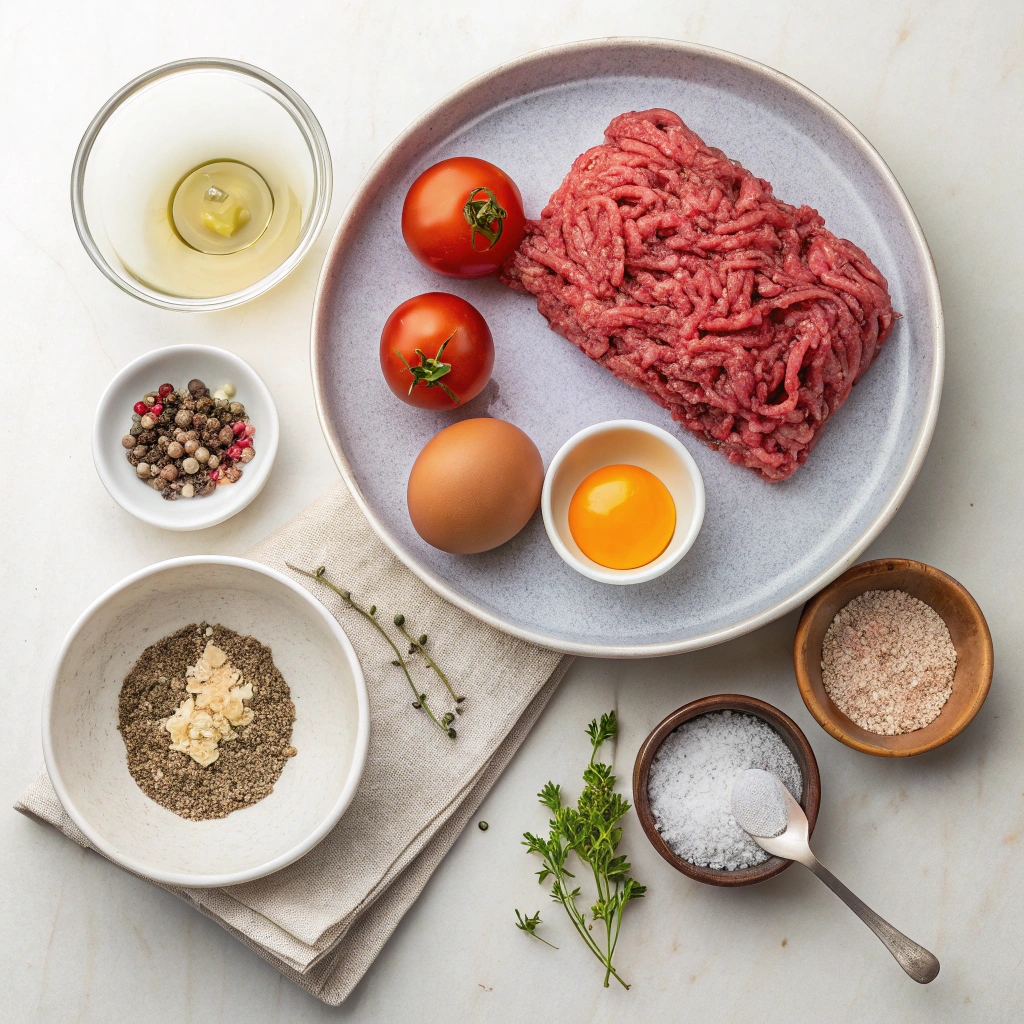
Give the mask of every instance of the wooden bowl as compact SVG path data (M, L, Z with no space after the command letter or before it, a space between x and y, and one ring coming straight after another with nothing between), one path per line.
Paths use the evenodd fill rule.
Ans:
M734 870L718 869L696 865L683 859L673 852L657 830L648 794L649 771L655 754L665 739L683 723L704 714L728 710L748 714L763 720L773 727L793 753L804 781L800 802L807 816L810 834L814 830L820 802L820 777L814 753L802 731L788 716L766 702L745 695L724 694L706 697L692 702L669 714L650 734L641 746L634 766L633 785L634 806L646 835L658 853L676 869L693 879L712 885L731 887L748 885L763 881L784 871L793 862L775 856L756 866Z
M830 584L805 605L794 639L794 666L801 695L810 713L830 735L852 748L876 756L907 757L937 748L959 734L972 721L988 695L993 671L993 645L985 617L968 591L957 581L934 567L912 560L891 558L875 560L856 565ZM867 591L899 589L933 607L946 623L958 657L951 695L936 719L924 728L902 735L886 736L866 731L841 712L827 695L822 679L821 654L824 635L837 612L854 598Z

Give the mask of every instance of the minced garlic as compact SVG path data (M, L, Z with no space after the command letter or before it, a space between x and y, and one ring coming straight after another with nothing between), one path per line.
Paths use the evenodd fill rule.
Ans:
M228 662L226 653L209 641L203 654L197 663L186 670L186 689L190 694L164 724L171 737L170 749L188 754L200 765L209 766L219 757L219 744L238 736L233 727L243 728L253 720L253 712L242 703L253 696L251 684L242 683L241 673Z

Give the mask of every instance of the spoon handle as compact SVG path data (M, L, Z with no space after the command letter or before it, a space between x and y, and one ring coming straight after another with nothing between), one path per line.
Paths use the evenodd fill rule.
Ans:
M812 855L807 865L876 935L889 950L899 964L912 979L921 984L928 984L938 975L940 967L938 959L929 951L903 934L878 915L818 861Z

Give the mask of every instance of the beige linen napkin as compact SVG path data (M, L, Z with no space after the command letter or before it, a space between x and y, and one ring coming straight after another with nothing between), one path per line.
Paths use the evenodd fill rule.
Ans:
M422 713L412 710L407 681L391 664L393 654L375 630L324 586L301 576L295 577L338 617L358 653L369 692L371 731L366 767L354 801L330 835L300 861L264 879L234 887L212 889L172 889L314 995L333 1006L342 1002L356 985L528 733L572 660L499 632L442 600L394 557L373 532L345 485L341 483L247 553L248 557L286 572L284 560L307 569L326 564L331 579L363 603L377 603L386 624L397 610L406 614L411 631L429 633L432 649L454 685L467 696L455 741L445 738ZM83 846L90 845L63 810L45 772L15 806L17 810L52 825ZM420 669L419 675L433 694L442 688Z

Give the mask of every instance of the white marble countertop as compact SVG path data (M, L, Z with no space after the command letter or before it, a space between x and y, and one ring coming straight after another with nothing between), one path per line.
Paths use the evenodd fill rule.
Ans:
M0 803L9 807L41 761L38 728L44 674L69 625L88 601L127 573L163 557L202 552L238 553L318 496L337 475L315 420L307 362L308 326L316 275L331 232L355 184L384 145L421 110L469 77L504 59L553 43L610 34L660 35L709 43L772 64L821 94L861 127L891 165L917 211L936 258L947 319L948 369L938 429L920 479L892 523L867 554L916 557L951 572L973 592L989 619L996 646L996 674L990 698L969 730L940 751L901 763L862 756L825 736L798 699L789 652L796 616L710 651L653 662L578 661L538 726L481 809L490 831L467 830L347 1004L326 1009L192 909L12 811L0 811L0 946L4 1020L56 1022L359 1021L521 1020L608 1021L659 1017L706 1021L1011 1021L1024 1015L1021 961L1024 824L1021 693L1024 533L1019 414L1024 368L1020 323L1024 212L1016 177L1024 161L1024 9L1019 2L760 0L484 4L453 0L441 4L154 0L146 4L42 2L5 6L0 32L1 165L0 326L5 365L0 421L5 479L0 505L4 550L0 616L8 662L0 721ZM329 226L300 270L272 293L240 309L189 317L143 306L108 284L89 262L74 233L67 196L69 170L80 134L100 104L135 73L189 54L234 56L265 67L300 91L324 123L335 161L335 200ZM533 796L546 779L575 780L586 751L582 726L613 705L624 723L616 762L627 779L641 739L664 714L698 695L742 691L778 704L804 728L819 759L824 793L815 846L822 859L887 918L938 953L943 973L926 989L909 982L867 930L807 873L796 867L764 885L733 891L704 887L677 874L654 853L631 815L623 845L652 896L629 909L617 960L633 990L601 989L599 971L539 888L518 834L545 822ZM143 351L178 341L214 342L240 353L273 383L282 419L281 449L271 482L247 512L205 533L170 534L136 522L112 503L92 468L89 427L96 399L116 369ZM555 953L513 928L513 907L543 910Z

